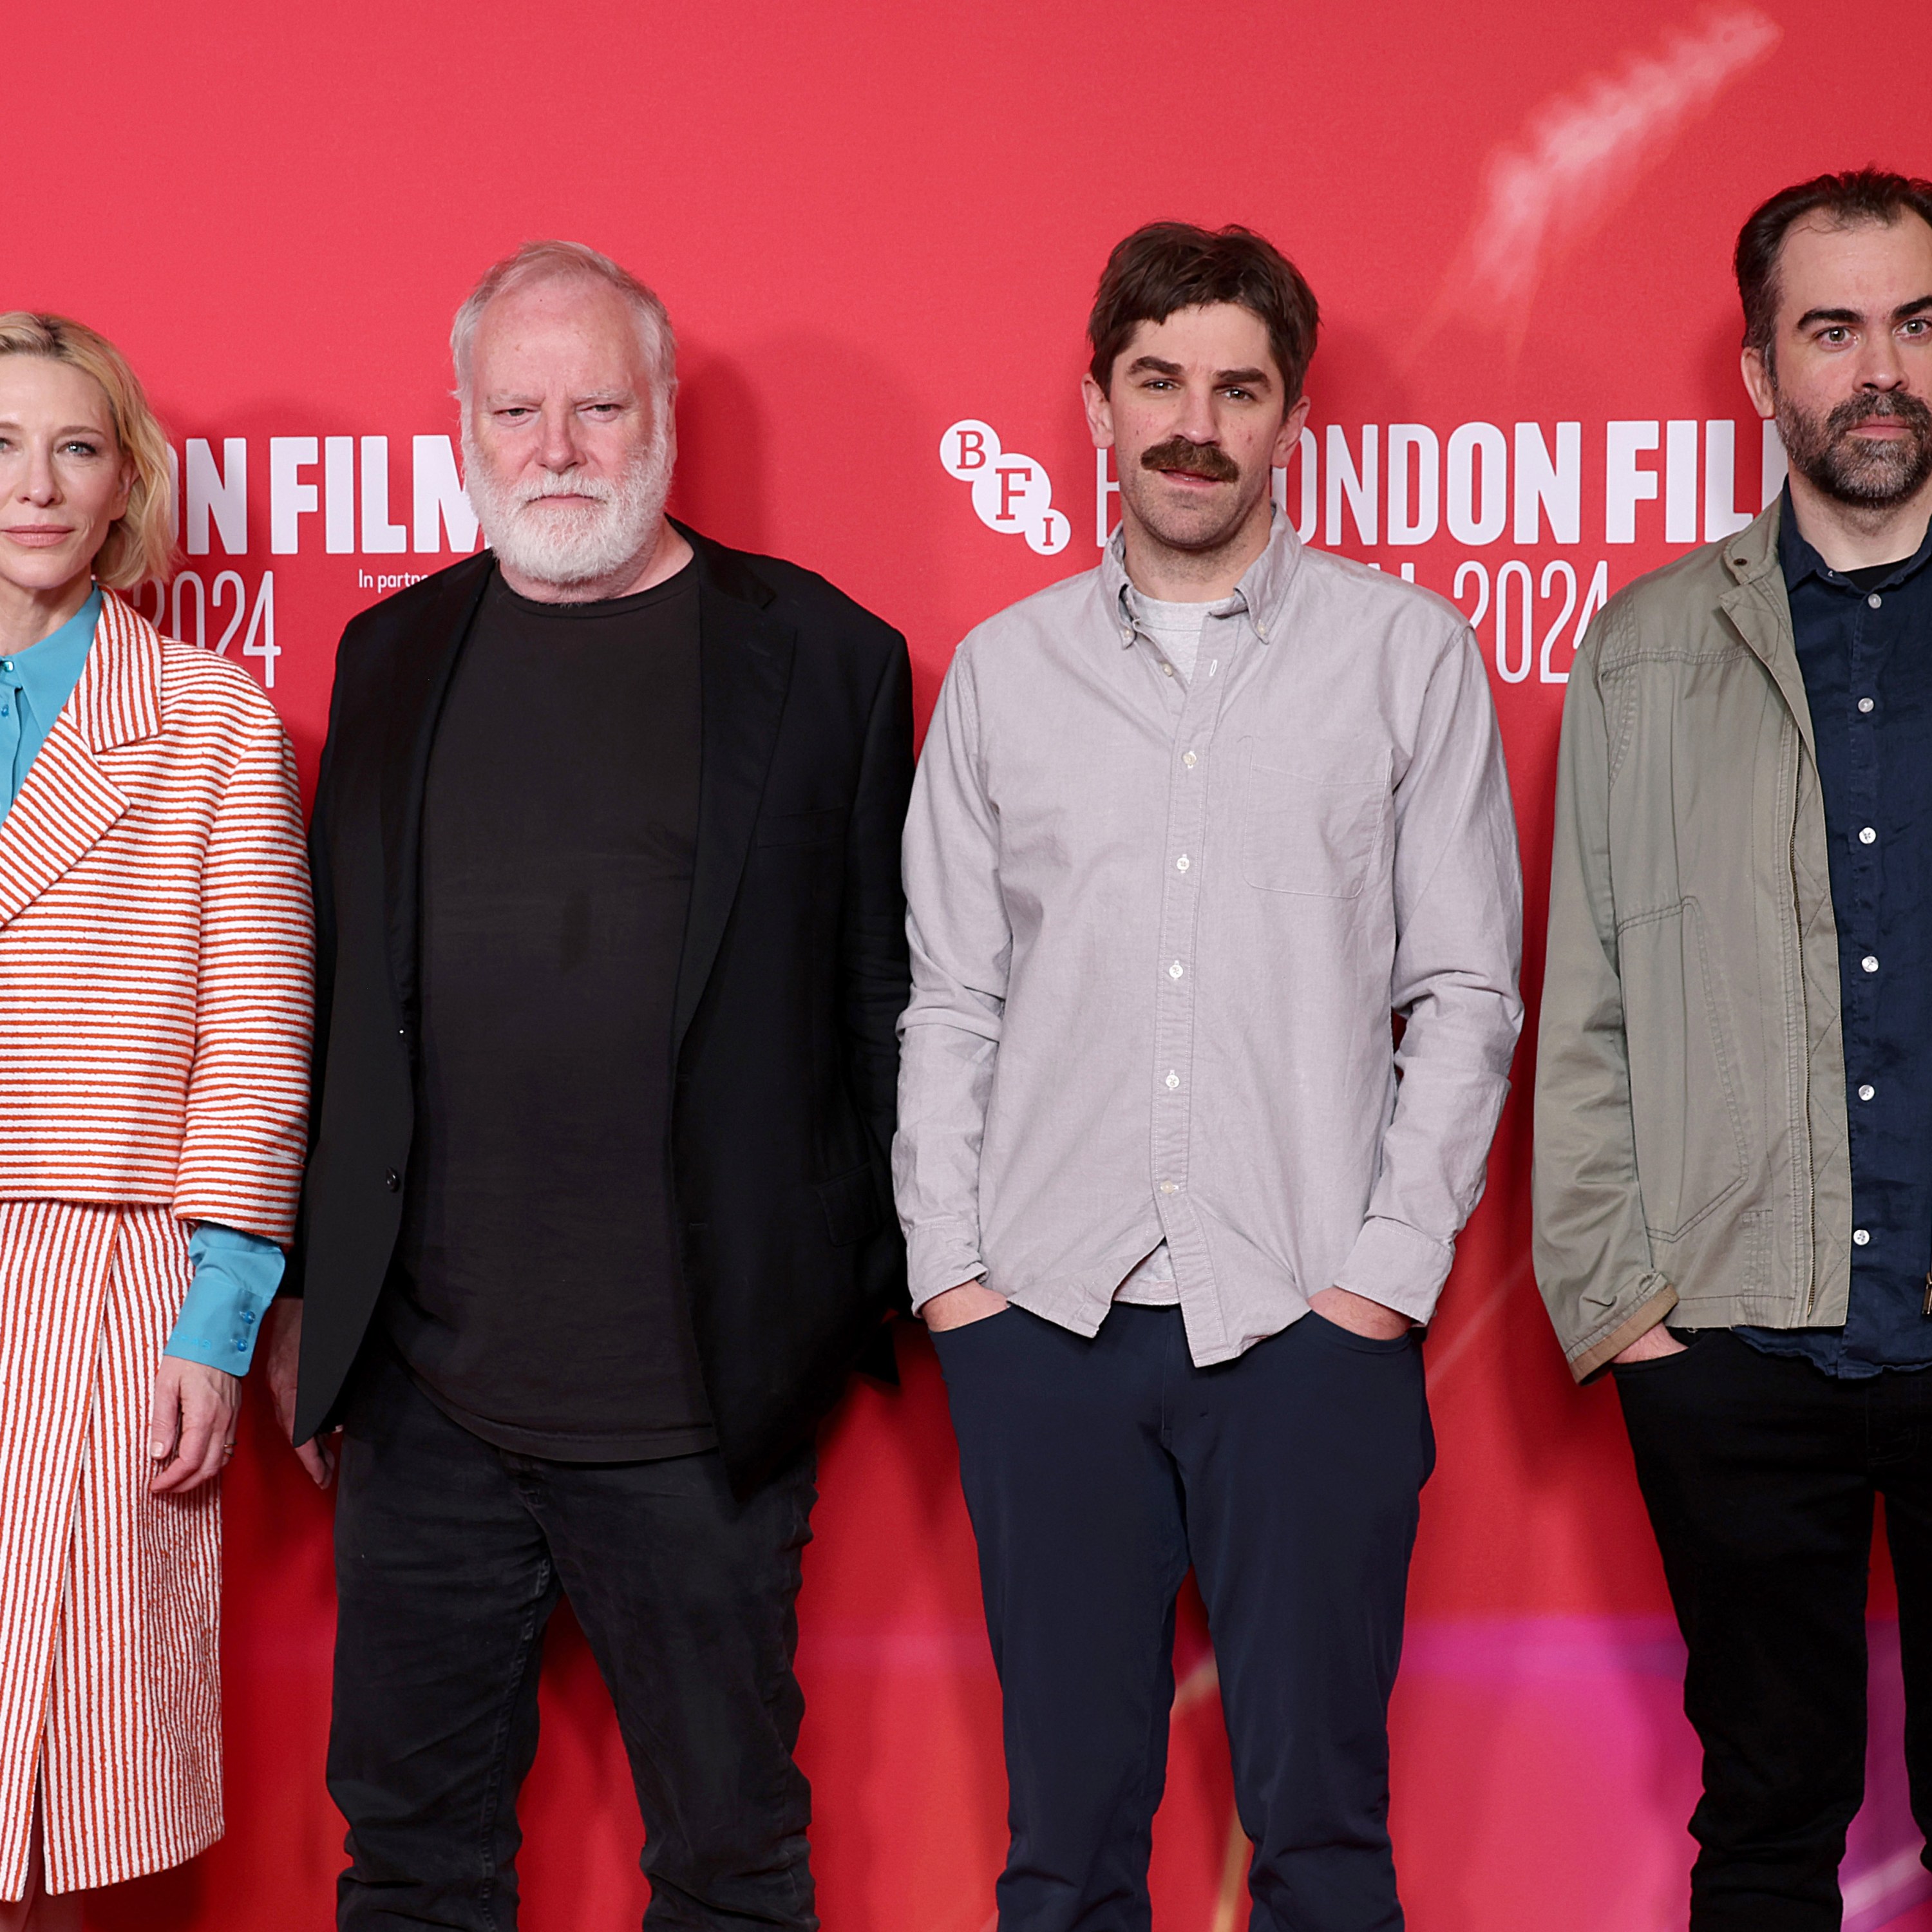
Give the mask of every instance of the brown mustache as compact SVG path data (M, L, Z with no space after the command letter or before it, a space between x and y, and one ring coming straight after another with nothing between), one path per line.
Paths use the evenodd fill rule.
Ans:
M1178 436L1148 448L1141 459L1142 466L1150 470L1182 472L1217 482L1238 481L1240 473L1238 465L1217 446L1197 444Z

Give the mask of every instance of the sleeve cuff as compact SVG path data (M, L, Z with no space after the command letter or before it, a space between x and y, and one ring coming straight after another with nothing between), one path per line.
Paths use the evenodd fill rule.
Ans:
M1568 1358L1568 1365L1576 1381L1580 1384L1596 1375L1648 1330L1666 1319L1676 1307L1678 1298L1674 1287L1654 1273L1646 1276L1641 1285L1644 1299L1608 1330L1581 1346Z
M908 1231L908 1268L910 1308L914 1315L934 1296L972 1280L985 1279L988 1271L968 1231L956 1225L916 1227Z
M1454 1242L1442 1242L1402 1222L1373 1216L1365 1222L1346 1262L1332 1285L1376 1302L1420 1324L1430 1321L1454 1257Z
M286 1264L281 1249L274 1244L210 1221L198 1225L189 1244L194 1274L164 1353L240 1377L248 1373L265 1312L274 1299Z

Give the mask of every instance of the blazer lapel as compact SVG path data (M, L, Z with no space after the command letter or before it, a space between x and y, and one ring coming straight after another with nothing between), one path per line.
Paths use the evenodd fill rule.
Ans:
M153 628L111 593L106 596L88 660L74 692L55 722L0 830L0 926L10 921L77 864L129 808L130 802L102 768L95 754L158 734L160 729L161 642Z
M697 842L691 900L679 970L672 1038L674 1058L680 1048L715 963L742 876L775 746L791 674L794 640L791 629L769 614L770 592L743 572L727 572L731 560L688 530L696 554L700 580L700 776Z
M416 1010L419 939L420 844L427 772L440 712L492 570L493 561L486 552L467 570L460 566L448 572L436 603L400 640L389 688L379 788L387 936L394 983L402 1012L412 1018Z

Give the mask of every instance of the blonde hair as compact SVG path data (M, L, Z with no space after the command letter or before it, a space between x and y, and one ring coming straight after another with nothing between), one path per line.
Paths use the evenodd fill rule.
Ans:
M38 356L70 365L94 380L105 394L118 447L134 472L127 508L112 524L94 561L94 575L103 586L129 592L148 582L165 582L172 574L174 525L170 452L164 430L148 404L141 385L125 358L106 338L80 323L58 316L22 310L0 314L0 355Z

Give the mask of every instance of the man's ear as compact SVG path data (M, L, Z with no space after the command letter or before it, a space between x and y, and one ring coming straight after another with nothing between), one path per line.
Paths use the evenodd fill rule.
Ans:
M1103 449L1114 447L1114 436L1110 403L1107 392L1089 372L1082 378L1082 398L1092 440L1096 448Z
M1311 400L1305 392L1286 412L1272 454L1272 468L1284 468L1296 447L1311 408Z
M1770 419L1775 416L1777 392L1771 356L1756 346L1747 345L1741 352L1740 367L1743 381L1754 407L1762 418Z

